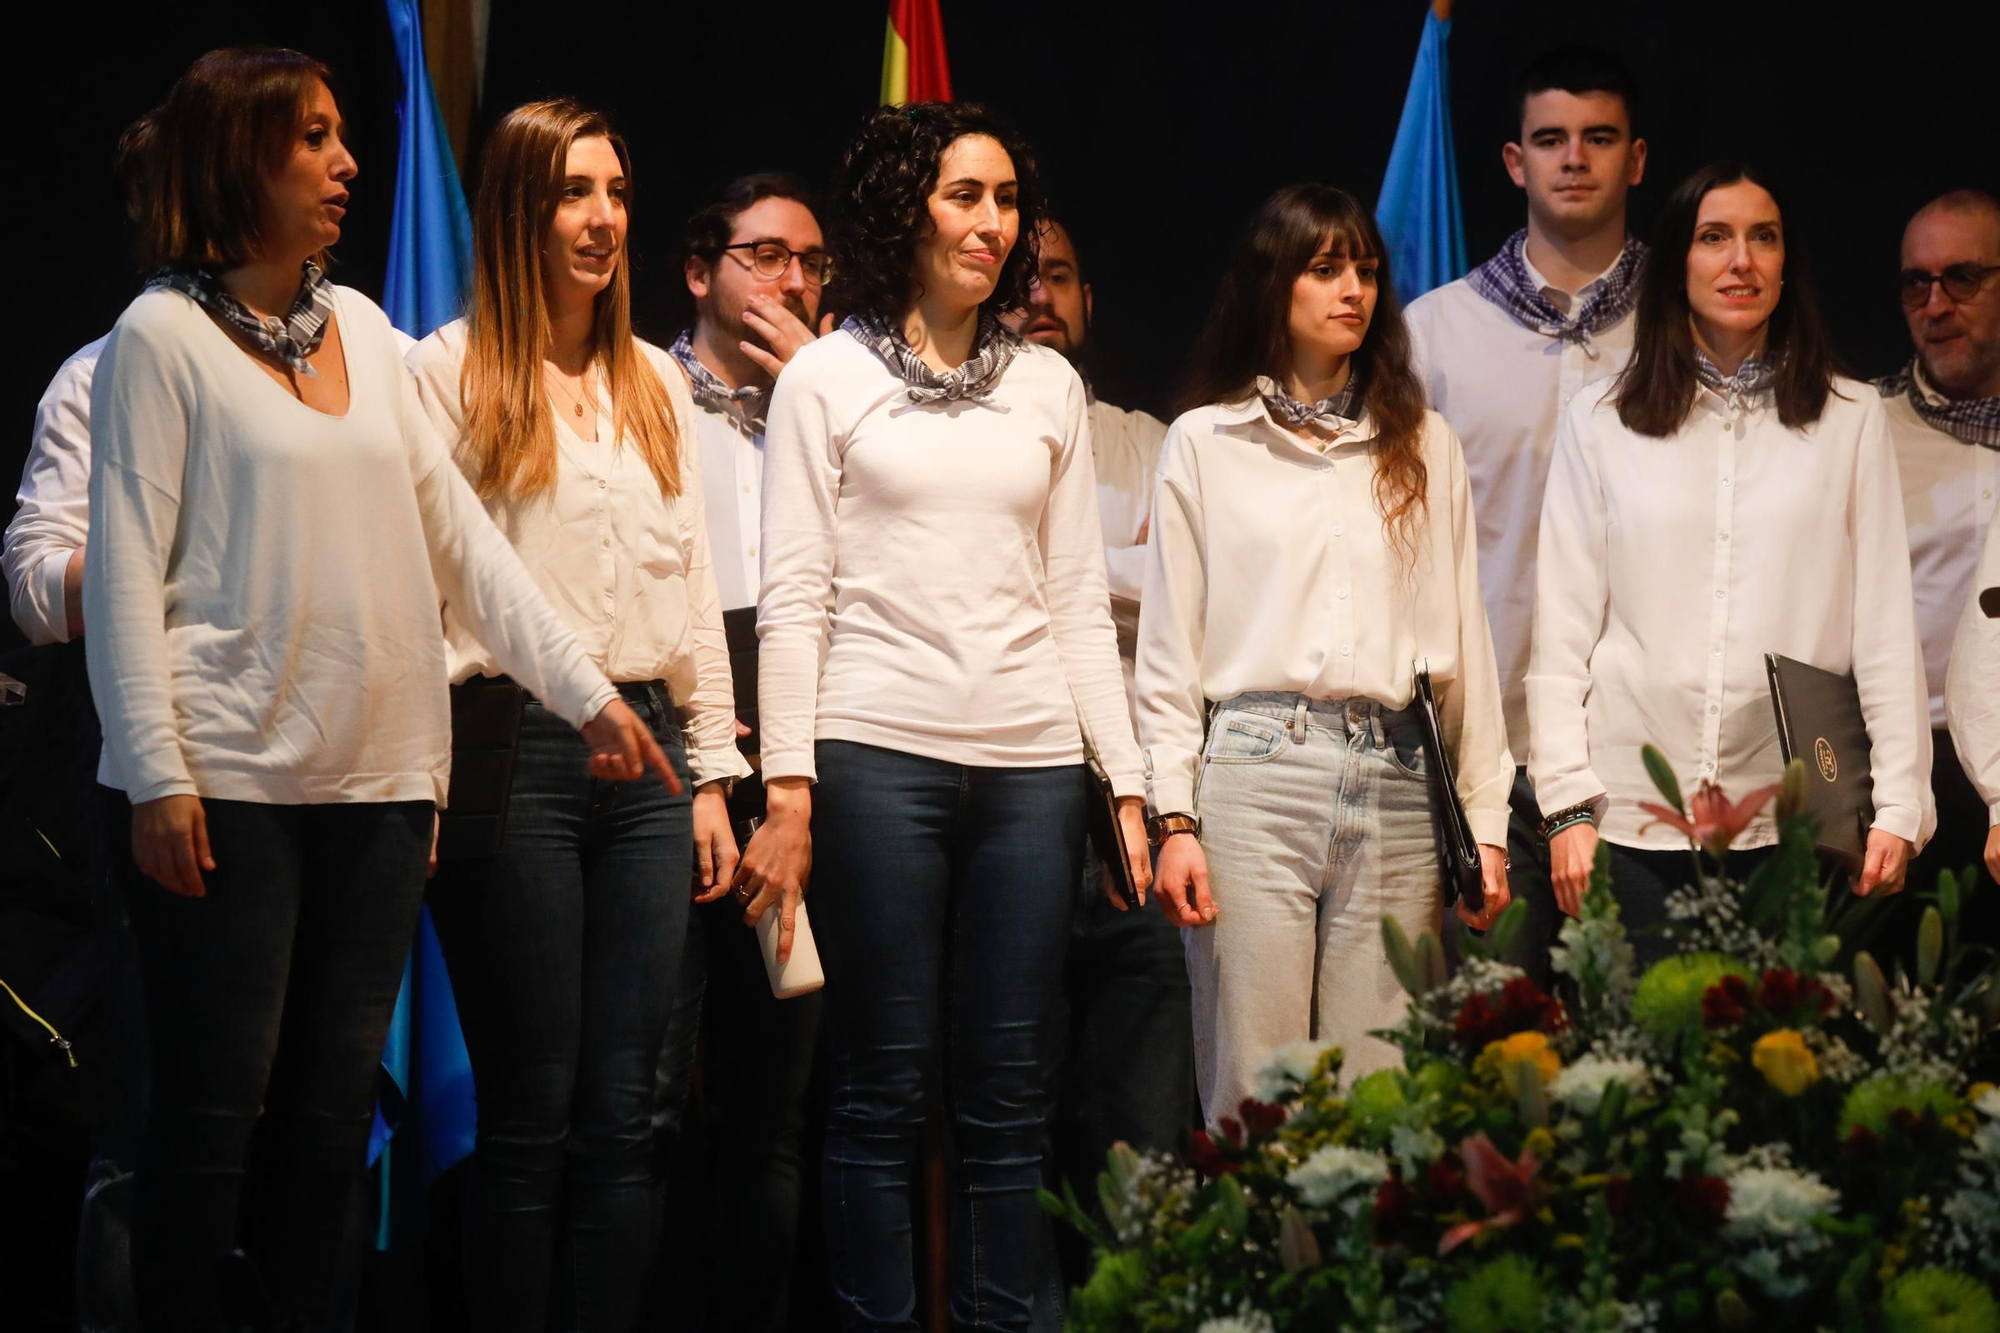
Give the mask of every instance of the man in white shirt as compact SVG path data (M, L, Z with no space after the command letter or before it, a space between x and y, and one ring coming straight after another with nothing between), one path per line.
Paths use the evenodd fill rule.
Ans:
M83 550L88 531L87 497L90 465L89 419L91 379L106 340L101 337L72 354L60 367L37 405L32 445L17 496L18 509L0 542L0 567L4 567L14 621L31 644L67 643L83 633L81 597Z
M1099 887L1100 866L1087 848L1063 992L1067 1021L1058 1024L1050 1058L1061 1065L1047 1081L1057 1101L1053 1111L1057 1166L1082 1191L1095 1177L1113 1143L1123 1140L1142 1150L1180 1152L1195 1118L1190 990L1179 932L1157 911L1115 911ZM1129 704L1134 695L1133 672L1145 549L1156 467L1167 425L1147 412L1116 407L1093 392L1085 365L1095 301L1072 236L1052 219L1040 230L1040 264L1029 307L1002 317L1024 339L1059 351L1083 373L1111 606ZM1067 1275L1078 1283L1087 1275L1079 1270Z
M1980 863L1988 833L1987 804L1975 790L1946 724L1946 676L1962 614L1974 592L1975 573L1984 539L2000 509L2000 200L1982 190L1962 189L1942 195L1915 213L1902 236L1899 290L1915 354L1902 371L1878 381L1898 465L1909 537L1917 622L1924 652L1934 749L1932 787L1938 804L1938 833L1910 868L1910 887L1927 888L1944 868L1957 872ZM1991 677L1986 688L2000 691Z
M723 1199L721 1213L668 1221L657 1293L674 1286L675 1322L686 1321L690 1290L715 1329L763 1330L784 1328L799 1207L806 1091L816 1051L821 1000L818 993L780 1001L772 997L755 933L741 924L741 903L726 899L696 907L682 973L683 987L663 1049L656 1126L670 1136L682 1123L699 1032L708 1029L703 1080L707 1153L680 1155L710 1177L668 1197ZM684 232L684 275L697 320L669 349L688 376L696 405L705 512L719 595L727 617L740 724L754 718L756 645L753 623L760 582L760 539L765 419L775 378L798 350L812 340L829 265L811 194L801 181L780 173L760 173L733 180L689 219ZM761 782L754 776L738 785L730 802L740 846L764 813ZM689 1255L681 1241L709 1235L725 1247L714 1255ZM746 1267L729 1259L755 1253L762 1261ZM754 731L743 742L755 754Z
M1478 529L1480 580L1496 654L1510 749L1517 759L1528 755L1525 681L1530 655L1539 519L1558 421L1576 392L1620 371L1630 353L1643 245L1626 235L1626 193L1643 178L1648 144L1633 134L1635 84L1622 63L1602 49L1572 48L1546 54L1524 70L1517 85L1518 140L1503 147L1503 163L1528 202L1528 224L1471 274L1412 301L1406 316L1432 405L1462 440ZM1546 984L1549 952L1560 924L1541 812L1522 768L1514 786L1509 841L1511 895L1529 914L1506 957ZM1447 917L1447 941L1453 944L1461 925Z

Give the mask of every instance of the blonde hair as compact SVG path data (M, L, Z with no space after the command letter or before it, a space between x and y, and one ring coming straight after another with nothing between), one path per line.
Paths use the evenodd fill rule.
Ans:
M465 415L464 458L480 497L530 498L552 490L556 475L554 416L544 386L542 363L552 337L543 288L543 248L560 200L570 146L580 138L604 138L611 144L630 183L630 162L626 145L603 115L566 98L517 106L496 126L483 152L473 219L475 246L473 295L460 389ZM596 298L591 360L602 367L612 397L614 440L633 440L667 497L680 494L680 436L666 386L637 345L631 331L629 251L620 247L610 285Z

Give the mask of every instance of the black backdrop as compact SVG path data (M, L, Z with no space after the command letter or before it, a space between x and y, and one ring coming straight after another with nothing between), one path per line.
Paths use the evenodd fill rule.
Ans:
M1423 0L992 5L943 0L955 93L1002 109L1037 147L1059 211L1077 234L1098 300L1094 377L1112 400L1162 408L1235 227L1273 186L1315 176L1372 196L1381 178L1425 10ZM1672 181L1714 156L1744 156L1775 166L1794 186L1793 232L1811 251L1840 344L1858 369L1880 373L1907 352L1890 285L1901 220L1931 193L2000 176L2000 121L1991 69L1991 7L1922 0L1854 7L1802 3L1612 4L1582 0L1461 0L1451 48L1454 108L1469 239L1475 263L1521 222L1522 202L1499 166L1509 83L1522 61L1552 44L1585 38L1620 50L1642 77L1653 162L1633 206L1640 229ZM818 5L609 0L494 0L479 134L498 111L526 98L566 91L611 109L635 150L635 306L641 333L665 341L686 317L674 244L680 220L709 185L741 171L776 165L822 180L878 88L884 3L838 0ZM54 83L42 96L15 100L14 185L31 241L15 245L16 341L0 477L17 477L37 394L65 354L107 329L134 289L108 168L119 129L158 99L185 63L212 45L256 40L300 46L336 67L361 171L336 276L373 294L379 290L395 171L395 60L378 0L329 0L314 7L271 0L71 6L15 37L20 78Z

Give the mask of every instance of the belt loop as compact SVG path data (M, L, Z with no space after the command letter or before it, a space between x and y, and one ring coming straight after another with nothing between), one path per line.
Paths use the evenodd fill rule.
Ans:
M1302 694L1296 699L1292 727L1295 743L1304 744L1307 738L1308 718L1308 705L1306 696Z
M1386 727L1381 706L1378 701L1371 701L1369 708L1370 727L1375 748L1382 749L1387 747Z

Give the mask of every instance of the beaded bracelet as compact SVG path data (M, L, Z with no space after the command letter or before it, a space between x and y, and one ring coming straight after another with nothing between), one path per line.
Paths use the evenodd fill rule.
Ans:
M1567 828L1583 822L1596 823L1596 810L1594 802L1583 802L1555 812L1541 821L1539 832L1545 841Z

